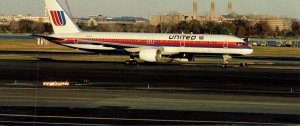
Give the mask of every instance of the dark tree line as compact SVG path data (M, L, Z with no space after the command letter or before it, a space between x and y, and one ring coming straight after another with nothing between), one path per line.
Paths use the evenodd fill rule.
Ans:
M171 33L180 33L207 34L220 34L233 35L241 37L265 37L269 36L276 37L295 37L300 35L300 23L298 22L293 22L291 26L292 30L281 30L277 27L274 31L271 27L266 21L261 21L255 24L250 24L252 23L246 20L236 20L232 23L224 22L220 23L214 22L199 23L201 22L197 20L191 20L190 22L182 21L177 24L174 24L171 28ZM161 24L156 27L156 32L161 33L162 33L167 29L169 25L167 24Z
M253 27L248 21L244 20L237 20L232 23L224 22L220 23L214 22L209 22L202 24L197 20L193 20L189 22L183 21L182 21L172 27L172 32L175 33L185 33L204 34L220 34L235 35L240 37L251 36L268 36L272 35L273 32L270 26L267 22L260 22L256 24ZM156 27L160 27L162 26L158 26Z
M292 32L290 33L292 36L295 35L300 35L300 22L293 22L291 28L292 28Z
M96 26L89 26L85 23L79 22L77 24L82 30L87 31L110 32L131 32L154 33L184 33L191 34L189 33L198 34L218 34L235 35L241 37L265 37L269 36L278 37L300 37L300 23L295 21L291 24L291 30L280 30L277 26L275 30L271 28L267 21L261 21L255 24L251 24L248 20L236 20L232 22L234 23L222 22L223 23L211 22L202 23L197 20L192 20L188 22L186 21L182 21L178 23L166 24L159 24L158 26L154 26L146 23L124 24L99 24ZM42 34L46 33L49 34L53 33L51 24L47 23L36 22L28 20L22 20L18 21L13 21L8 25L0 25L0 33L27 33Z
M11 21L9 25L0 25L0 33L9 33L7 32L14 33L31 33L35 34L48 33L53 33L52 26L50 23L45 23L37 22L29 20L21 20L19 21Z

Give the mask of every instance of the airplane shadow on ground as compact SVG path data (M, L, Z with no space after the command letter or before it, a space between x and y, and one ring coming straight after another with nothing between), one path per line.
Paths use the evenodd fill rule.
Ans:
M73 63L71 62L82 63L108 63L121 64L125 64L125 61L112 61L114 62L110 61L78 61L62 60L58 60L50 58L36 58L40 61L51 62L68 62ZM164 63L148 62L139 62L138 66L139 65L149 66L164 65L178 65L178 63L174 64L176 63ZM133 66L135 65L130 65Z

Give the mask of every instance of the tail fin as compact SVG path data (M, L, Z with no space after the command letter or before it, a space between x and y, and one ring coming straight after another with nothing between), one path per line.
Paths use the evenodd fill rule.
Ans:
M78 28L78 27L71 19L68 15L62 8L61 5L56 1L58 0L45 0L46 6L46 7L48 10L48 12L53 28L55 34L74 33L82 31Z

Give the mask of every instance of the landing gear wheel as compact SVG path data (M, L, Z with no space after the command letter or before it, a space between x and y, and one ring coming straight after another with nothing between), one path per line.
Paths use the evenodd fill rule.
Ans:
M240 67L248 67L248 64L244 62L245 63L240 63Z
M138 65L138 62L135 60L128 60L124 63L127 65Z
M228 65L226 64L222 64L222 68L227 68Z
M228 66L229 60L231 60L233 58L229 55L223 55L223 61L224 59L222 66L223 68L227 68Z
M138 65L138 62L135 60L133 60L132 63L132 65Z
M125 63L126 65L130 65L130 61L128 59Z

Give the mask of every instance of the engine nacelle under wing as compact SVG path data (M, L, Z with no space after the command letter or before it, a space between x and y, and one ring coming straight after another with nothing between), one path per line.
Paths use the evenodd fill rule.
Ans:
M139 58L142 60L149 62L158 62L161 58L161 50L157 49L141 49L139 53Z

